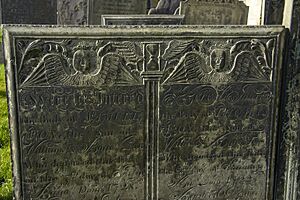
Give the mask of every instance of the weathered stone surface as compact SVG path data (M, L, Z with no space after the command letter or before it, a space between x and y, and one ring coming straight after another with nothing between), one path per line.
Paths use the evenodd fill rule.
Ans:
M1 23L4 24L56 24L56 15L57 5L55 0L29 0L31 1L25 0L1 0L1 12L2 18Z
M153 8L149 10L149 14L175 14L175 12L179 9L180 1L181 0L160 0L155 8Z
M180 15L102 15L102 25L178 25L182 24L183 20L184 20L184 16Z
M88 9L88 1L86 0L57 0L57 23L61 25L84 25L88 24L88 15L87 17Z
M147 0L108 0L110 1L104 0L90 0L90 24L101 24L101 15L108 14L123 14L127 15L140 14L146 14L147 12Z
M195 25L238 25L247 24L248 11L248 7L242 2L238 0L228 0L224 1L212 0L187 0L185 1L181 1L179 14L185 15L185 19L184 24Z
M101 16L103 15L112 14L116 15L120 14L127 15L142 14L146 14L147 10L147 0L87 0L58 0L58 24L63 24L84 25L82 24L101 25Z
M5 26L4 39L7 59L6 67L9 92L10 124L12 135L12 156L14 164L15 192L16 200L27 199L148 199L203 199L207 200L224 199L239 199L252 200L273 199L275 155L279 111L278 107L281 83L281 58L275 57L282 53L284 35L282 27L263 28L221 27L131 27L91 28L68 27L63 28L47 27L13 27Z
M286 71L285 73L287 74L283 90L284 92L284 101L283 108L285 112L282 118L282 141L279 146L280 158L278 161L278 175L277 177L278 183L276 194L279 198L277 199L292 200L296 200L300 199L300 123L300 118L299 114L300 102L300 0L294 0L291 12L284 13L284 16L291 19L287 23L291 25L287 26L290 30L289 44L287 47L287 57L285 65ZM283 187L282 183L285 183L285 187Z
M283 0L266 0L265 3L265 9L264 24L272 25L277 24L277 25L282 24L283 18L284 7L285 1Z

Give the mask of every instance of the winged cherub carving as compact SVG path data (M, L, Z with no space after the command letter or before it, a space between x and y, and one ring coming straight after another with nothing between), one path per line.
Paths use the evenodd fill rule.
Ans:
M63 52L55 52L46 54L22 84L22 86L28 86L36 84L43 85L85 86L92 86L99 87L104 85L109 86L116 84L128 84L126 83L136 84L141 83L140 77L136 75L132 66L136 68L141 57L134 52L129 50L130 43L124 42L119 43L109 43L99 47L99 45L81 44L73 48L70 56L70 52L65 51Z
M271 43L275 42L271 40L266 44L257 40L253 40L249 41L240 41L233 44L230 43L226 44L207 44L203 41L198 43L196 41L182 42L182 44L174 41L170 42L168 47L162 57L171 60L176 61L170 74L165 78L164 83L214 83L223 82L246 81L270 81L272 68L271 70L270 64L272 51ZM170 63L167 62L166 69Z

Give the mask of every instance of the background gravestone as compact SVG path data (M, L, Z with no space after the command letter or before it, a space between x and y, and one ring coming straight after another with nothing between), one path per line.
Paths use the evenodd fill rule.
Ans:
M284 0L266 0L265 3L265 9L264 24L269 25L275 25L282 24L284 10L284 6L285 2Z
M1 0L1 23L4 24L56 24L57 22L56 14L57 6L56 0Z
M1 10L0 19L0 23L3 24L57 24L57 4L56 0L0 0L0 12ZM2 46L1 44L0 57L0 63L3 63L3 53Z
M79 25L86 24L97 25L101 24L101 15L108 14L146 14L148 6L148 0L108 0L110 1L104 0L58 0L58 24L75 24Z
M283 14L287 16L291 14L291 21L288 22L288 28L290 28L290 32L287 49L287 55L286 64L287 73L283 91L285 91L283 108L284 114L282 129L282 134L283 142L280 143L279 150L282 154L281 159L278 160L278 184L286 183L286 187L279 190L277 195L282 197L285 200L296 200L300 199L300 118L299 114L300 102L300 0L293 0L293 9L289 12ZM274 20L279 22L282 16L278 15L278 20Z
M0 24L57 24L57 9L56 0L0 0ZM2 45L1 43L0 58L0 63L3 63L3 54Z
M102 15L101 24L104 25L181 25L184 19L184 16L180 15L124 15Z
M149 11L149 14L170 14L168 15L178 14L178 10L180 5L180 0L160 0L155 8L151 8Z
M115 27L108 28L76 27L15 27L5 26L6 61L14 61L6 63L12 138L12 153L16 200L27 199L148 199L203 199L207 200L224 199L249 199L253 200L274 199L276 149L280 111L278 105L280 100L282 53L284 41L283 27L244 28L236 26L228 28L220 27L154 27L150 28L132 27L126 29Z
M125 14L123 15L132 14L146 14L147 12L147 0L108 0L110 1L104 0L90 0L90 11L89 15L90 19L90 24L101 24L101 15L106 14Z
M216 25L220 24L225 25L236 25L247 24L248 14L248 7L242 2L238 0L218 1L210 0L206 1L198 0L188 0L186 1L181 1L181 5L179 13L180 14L185 16L184 24L191 25Z
M88 1L86 0L57 0L57 23L61 25L73 24L74 25L84 25L88 23L88 15L87 17L88 10L87 12L88 6Z

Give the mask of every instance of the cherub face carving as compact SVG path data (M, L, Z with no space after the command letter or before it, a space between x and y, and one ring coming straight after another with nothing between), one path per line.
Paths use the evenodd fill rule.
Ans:
M91 73L95 71L97 68L97 56L95 51L89 50L78 50L74 53L73 60L73 65L74 69L78 72L86 75Z
M251 64L251 59L246 57L244 57L242 61L242 67L247 68L249 68Z
M225 65L226 54L224 50L222 49L216 49L212 51L210 58L210 62L211 66L216 72L220 72L224 71Z

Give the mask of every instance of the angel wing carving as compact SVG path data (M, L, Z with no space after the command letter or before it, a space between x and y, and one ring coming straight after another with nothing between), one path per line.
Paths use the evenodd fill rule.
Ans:
M117 84L137 84L141 83L140 78L131 73L126 64L123 57L115 53L108 53L103 56L100 56L95 52L88 50L79 50L74 53L72 62L69 58L64 57L60 54L47 54L33 71L25 80L21 85L22 87L38 85L41 86L57 85L72 86L93 86L97 87L104 86L111 86Z
M167 49L171 54L165 54L164 57L175 60L183 53L183 55L177 63L172 71L163 82L164 84L171 83L213 83L224 82L247 81L271 81L271 64L269 63L271 59L270 53L273 49L266 49L272 41L268 41L266 46L263 42L256 40L252 40L250 41L240 41L231 46L221 45L215 45L208 47L210 48L200 46L206 43L198 43L199 46L195 45L191 42L180 44L172 42ZM167 61L167 65L172 63ZM176 49L172 50L173 45Z
M123 57L126 63L126 66L132 70L132 71L137 72L141 71L143 60L143 54L141 50L141 47L137 46L137 44L133 42L125 41L123 42L116 42L110 43L111 49L117 54Z
M173 71L169 76L164 82L165 83L169 82L184 83L190 83L197 82L210 73L213 70L209 67L211 66L206 65L206 61L204 57L200 54L197 52L189 52L191 53L186 53L179 62L177 66L175 67Z

